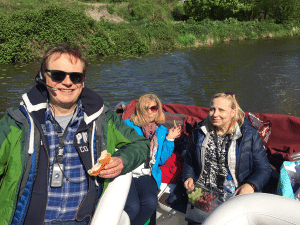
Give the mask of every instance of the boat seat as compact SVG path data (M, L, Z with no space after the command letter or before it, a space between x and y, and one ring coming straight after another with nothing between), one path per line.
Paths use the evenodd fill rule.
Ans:
M300 202L296 200L284 197L278 195L263 193L253 193L249 194L245 194L234 197L223 203L210 213L208 217L203 221L202 225L262 225L268 225L272 224L281 225L293 225L300 224L300 219L299 215L300 207Z

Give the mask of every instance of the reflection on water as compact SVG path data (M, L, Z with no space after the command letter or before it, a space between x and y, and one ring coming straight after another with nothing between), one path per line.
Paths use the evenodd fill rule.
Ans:
M34 84L34 77L33 68L37 67L35 62L30 64L16 65L9 64L11 65L0 65L0 103L1 101L0 108L0 119L4 114L5 109L11 106L19 104L21 100L21 95L26 92L30 90L30 89Z
M224 91L231 91L235 93L243 111L284 114L300 116L300 72L299 68L300 58L300 36L286 38L257 40L223 43L210 47L205 47L194 50L187 50L164 54L146 56L139 58L122 59L118 58L109 59L93 62L87 75L86 86L94 90L113 106L122 101L128 102L148 92L154 92L160 97L163 103L174 103L204 106L208 106L210 98L214 93ZM0 93L1 99L0 118L3 114L4 109L14 104L18 104L22 93L30 89L33 84L38 63L34 63L22 68L11 66L0 66Z

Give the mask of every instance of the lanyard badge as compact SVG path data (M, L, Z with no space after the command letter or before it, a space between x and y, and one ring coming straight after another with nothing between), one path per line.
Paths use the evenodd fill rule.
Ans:
M63 176L64 170L64 165L59 163L54 163L52 167L51 185L52 188L62 187L63 181L63 180L64 174Z

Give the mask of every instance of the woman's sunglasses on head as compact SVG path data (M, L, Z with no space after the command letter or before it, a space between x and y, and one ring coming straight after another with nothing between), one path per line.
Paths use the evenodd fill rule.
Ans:
M83 73L77 72L68 72L57 70L50 70L46 69L45 72L49 72L51 75L51 79L55 82L61 82L65 79L68 74L69 76L71 81L75 84L75 83L79 83L83 82L85 75Z
M158 106L156 105L157 106L147 107L146 108L147 112L150 108L151 113L152 112L157 112L158 110Z

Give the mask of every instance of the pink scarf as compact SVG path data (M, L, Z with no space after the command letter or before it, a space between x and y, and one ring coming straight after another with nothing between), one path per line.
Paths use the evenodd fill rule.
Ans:
M142 127L143 133L146 138L150 140L150 150L149 165L151 169L152 167L152 165L155 164L155 155L157 151L158 145L158 143L156 131L158 129L158 125L154 122L149 125L144 126Z

